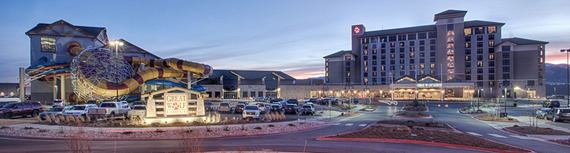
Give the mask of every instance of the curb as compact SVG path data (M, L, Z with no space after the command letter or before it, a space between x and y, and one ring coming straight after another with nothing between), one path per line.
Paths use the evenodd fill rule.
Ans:
M528 135L523 133L508 129L508 128L505 127L501 129L507 132L514 133L512 134L517 134L523 136L528 136Z
M395 115L396 117L411 118L425 118L423 119L433 118L433 116L429 114L428 115L430 116L426 117L417 117L407 116Z
M243 134L229 135L218 136L210 137L205 137L199 139L202 139L216 138L235 137L246 136L263 135L274 134L291 132L296 131L305 130L322 127L328 125L328 123L323 123L312 127L300 128L302 129L287 130L274 132L264 133ZM185 138L91 138L90 141L145 141L164 140L182 140ZM23 136L1 135L0 136L1 137L9 138L30 139L51 140L69 140L69 137L41 137ZM174 130L179 130L177 129L171 129ZM153 130L151 131L155 131L157 130ZM165 131L167 130L163 130L161 131Z
M497 122L501 122L512 123L520 123L522 122L516 121L500 121L486 120L480 119L480 118L476 116L472 117L474 118L481 121Z
M494 149L484 148L469 146L451 144L443 143L432 142L420 141L413 140L397 139L390 139L370 138L330 138L320 137L316 139L319 140L329 140L350 141L358 141L379 142L385 142L400 143L417 144L424 145L437 146L455 148L466 149L482 151L494 152L503 153L518 153L514 151L509 151ZM517 148L525 150L531 153L534 153L534 151L525 149L523 148L515 147Z

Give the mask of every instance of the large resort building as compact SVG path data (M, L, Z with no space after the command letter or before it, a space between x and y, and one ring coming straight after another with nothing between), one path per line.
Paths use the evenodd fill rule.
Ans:
M472 97L496 98L506 96L506 98L540 98L545 96L545 46L548 42L539 41L522 38L502 38L501 29L506 23L479 20L469 21L464 20L467 11L455 10L448 10L435 15L433 20L436 24L384 30L367 31L364 25L355 25L351 26L352 42L352 50L344 50L325 56L325 84L330 85L351 86L358 85L375 86L390 85L382 91L371 91L375 92L390 92L393 99L413 99L417 97L421 99L464 99Z

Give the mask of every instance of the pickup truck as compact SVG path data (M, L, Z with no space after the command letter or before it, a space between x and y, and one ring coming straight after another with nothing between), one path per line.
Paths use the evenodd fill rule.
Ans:
M130 120L142 120L146 118L146 106L144 105L134 105L129 108L131 108L128 112L128 116Z
M95 108L89 109L88 114L91 118L115 119L118 117L122 117L126 118L127 114L130 109L129 107L121 102L102 102L98 108Z

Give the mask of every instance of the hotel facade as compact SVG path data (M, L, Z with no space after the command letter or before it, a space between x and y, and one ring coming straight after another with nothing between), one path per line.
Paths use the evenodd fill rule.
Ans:
M390 86L386 92L390 92L392 98L401 99L421 98L426 99L441 99L445 97L462 99L474 97L493 98L501 97L514 98L545 98L545 46L547 42L515 37L511 38L502 38L501 32L505 23L477 20L467 21L463 20L468 11L456 10L447 10L435 15L433 20L436 24L392 29L367 31L364 25L360 24L351 26L352 44L351 50L338 51L325 57L325 83L329 85L352 86L356 85L375 86Z

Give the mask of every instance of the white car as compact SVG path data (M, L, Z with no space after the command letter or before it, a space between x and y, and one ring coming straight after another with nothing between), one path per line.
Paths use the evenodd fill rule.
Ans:
M96 108L97 108L97 105L93 104L82 104L80 105L75 105L66 110L64 110L62 114L65 115L82 116L86 116L87 112L88 114L89 109Z
M243 111L242 114L242 118L248 118L259 119L260 113L259 107L256 105L249 105L245 106Z

